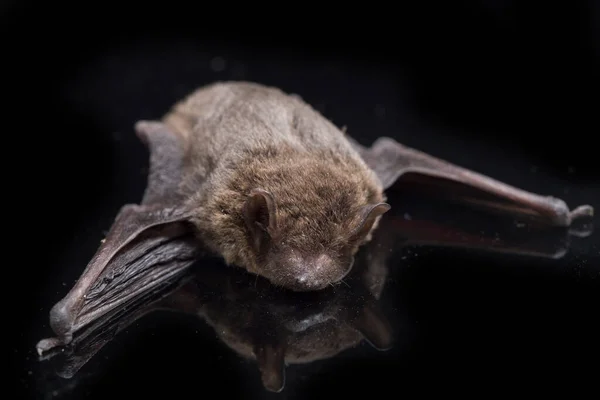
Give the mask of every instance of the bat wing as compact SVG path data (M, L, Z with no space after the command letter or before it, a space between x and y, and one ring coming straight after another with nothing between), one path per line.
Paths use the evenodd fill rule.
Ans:
M145 143L150 152L150 157L149 170L146 189L143 197L142 204L176 204L181 200L178 196L178 187L182 178L185 147L184 136L180 135L173 131L162 122L154 121L138 121L135 125L135 130L137 135L143 143Z
M161 290L183 275L198 257L199 248L195 239L185 228L176 223L152 228L145 231L125 246L115 257L110 260L95 279L89 279L83 294L73 299L80 301L79 306L70 314L67 327L69 338L65 338L60 329L55 329L57 337L41 340L36 347L40 355L58 346L70 343L73 336L89 330L96 331L97 326L103 327L107 321L112 321L125 306L130 307L132 302L139 302ZM81 279L85 279L91 276L84 272ZM71 299L68 294L63 301Z
M177 189L182 176L183 157L185 148L182 137L169 129L165 124L155 121L139 121L135 127L136 133L150 150L150 165L146 190L141 205L130 204L123 207L115 219L105 239L71 291L50 310L50 325L58 337L52 341L41 342L37 351L44 351L44 347L69 343L74 332L144 291L151 290L166 279L192 264L200 248L200 244L192 235L187 221L190 214L184 207Z
M352 144L369 167L376 173L385 189L389 189L402 177L404 182L417 184L422 188L434 189L436 194L440 194L475 205L502 212L530 217L540 222L554 226L566 227L571 225L572 221L580 217L593 216L593 208L588 205L583 205L570 210L564 201L558 198L531 193L467 169L458 166L403 145L390 138L383 137L376 140L369 149L352 140Z
M168 277L164 274L160 274L157 281L151 287L146 287L144 291L136 291L124 297L115 294L115 290L107 290L106 295L112 292L113 296L106 299L114 305L116 299L120 307L112 307L101 313L88 309L80 313L81 321L77 319L72 342L65 347L47 349L41 358L45 360L51 360L58 375L69 380L97 353L121 331L146 315L156 310L180 311L169 302L169 298L188 282L192 275L185 270L172 270ZM140 272L147 280L158 276L148 269ZM52 341L52 339L45 339L45 341Z

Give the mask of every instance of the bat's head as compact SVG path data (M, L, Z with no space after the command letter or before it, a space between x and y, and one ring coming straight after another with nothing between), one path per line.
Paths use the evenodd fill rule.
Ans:
M366 242L381 215L391 208L388 204L381 202L373 204L367 204L351 210L327 209L327 203L321 207L285 207L286 201L279 208L276 196L266 190L254 189L248 197L243 208L243 216L249 232L248 239L255 254L256 268L260 274L275 284L297 291L320 290L341 281L352 268L354 256L360 245ZM334 203L340 199L331 199Z

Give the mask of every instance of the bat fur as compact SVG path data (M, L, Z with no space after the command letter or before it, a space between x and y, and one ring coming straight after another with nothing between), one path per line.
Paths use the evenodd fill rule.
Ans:
M200 239L209 249L222 256L227 263L243 267L251 272L267 276L273 283L300 289L319 289L342 278L349 267L349 260L361 242L351 240L351 233L360 226L363 207L384 202L383 188L376 175L365 163L341 131L304 102L279 90L250 83L218 83L201 89L174 107L164 119L165 124L180 137L184 155L183 172L179 190L186 202L186 208L193 210L191 218ZM272 239L280 240L279 248L264 260L252 245L252 232L247 226L242 212L249 193L257 187L271 194L276 205L276 227Z

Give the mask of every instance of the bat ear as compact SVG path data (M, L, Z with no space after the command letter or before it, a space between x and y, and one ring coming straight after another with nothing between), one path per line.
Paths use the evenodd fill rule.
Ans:
M361 218L359 223L355 229L352 232L350 236L350 242L356 243L360 242L366 238L371 231L374 225L378 218L386 212L390 210L391 206L386 203L379 203L377 204L364 206L361 210Z
M285 354L283 346L273 345L257 345L254 349L263 384L266 389L273 392L279 392L285 387Z
M387 319L375 303L369 302L362 308L357 316L350 321L350 325L355 329L362 334L365 339L375 348L383 351L391 348L393 341L393 336L392 329Z
M269 192L262 189L253 189L245 202L243 209L243 216L251 235L254 245L258 249L264 245L265 241L271 238L277 234L277 207L273 195Z

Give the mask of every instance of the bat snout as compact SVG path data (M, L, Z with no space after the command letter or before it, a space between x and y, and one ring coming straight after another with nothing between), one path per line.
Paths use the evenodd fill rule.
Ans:
M291 284L291 289L298 291L314 291L324 289L342 280L349 272L350 268L341 264L327 255L322 254L316 257L303 260L298 264L293 267L294 272Z

